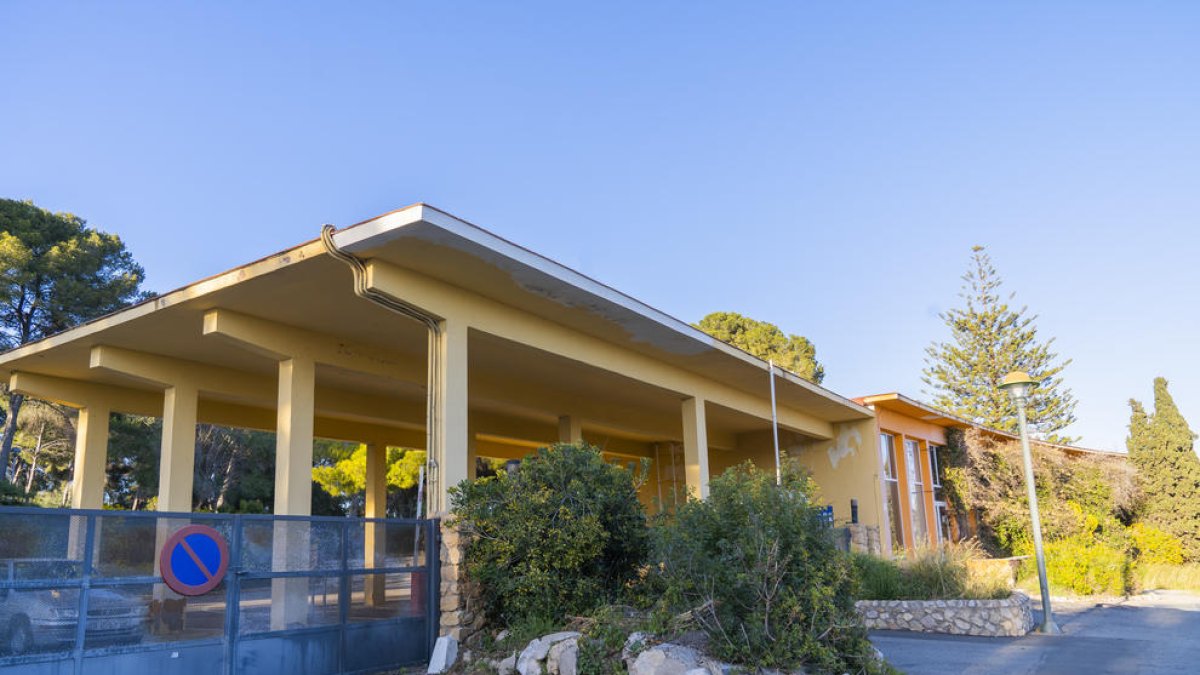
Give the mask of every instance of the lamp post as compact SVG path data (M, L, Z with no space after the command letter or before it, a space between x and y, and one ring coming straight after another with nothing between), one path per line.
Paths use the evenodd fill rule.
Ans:
M1017 407L1021 437L1026 484L1030 510L1035 551L1043 609L1043 621L1037 630L1044 634L1057 635L1063 633L1053 619L1049 596L1048 582L1044 556L1039 513L1027 426L1026 411L1027 396L1034 381L1026 372L1015 371L1006 375L999 387L1011 395Z

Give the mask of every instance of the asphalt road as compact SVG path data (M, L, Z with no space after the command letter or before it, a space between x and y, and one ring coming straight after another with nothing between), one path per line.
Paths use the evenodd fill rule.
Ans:
M1097 603L1053 602L1055 617L1065 635L1052 637L1035 633L1019 638L992 638L912 633L899 631L874 631L870 638L892 665L911 675L934 675L1105 674L1200 673L1200 595L1158 590L1130 598ZM1035 612L1035 623L1041 623L1040 612Z

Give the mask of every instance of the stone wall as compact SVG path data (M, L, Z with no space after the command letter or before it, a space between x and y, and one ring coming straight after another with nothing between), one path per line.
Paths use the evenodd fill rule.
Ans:
M900 630L982 636L1023 636L1033 628L1033 622L1029 596L1015 591L1009 598L997 600L857 601L856 607L864 619L865 626L870 629Z
M451 636L460 643L470 643L478 634L484 623L482 612L478 611L478 595L475 588L466 578L464 562L466 539L457 528L447 525L444 520L441 524L440 549L440 618L439 635Z
M882 551L879 528L875 526L869 526L859 523L848 525L849 535L849 549L852 551L866 553L874 555L882 555Z

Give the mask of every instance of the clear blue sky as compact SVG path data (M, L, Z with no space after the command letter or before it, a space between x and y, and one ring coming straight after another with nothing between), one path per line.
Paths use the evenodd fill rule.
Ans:
M345 225L415 201L427 201L568 264L690 322L713 310L737 310L814 339L832 389L849 396L896 390L919 396L924 346L947 335L936 314L953 305L972 244L987 244L1008 286L1072 363L1065 375L1080 401L1074 433L1090 446L1123 447L1129 397L1149 398L1153 376L1167 375L1184 414L1200 428L1200 365L1196 355L1200 206L1200 3L698 3L569 3L4 3L0 8L0 194L75 213L125 238L157 291L174 287L315 236L323 222Z

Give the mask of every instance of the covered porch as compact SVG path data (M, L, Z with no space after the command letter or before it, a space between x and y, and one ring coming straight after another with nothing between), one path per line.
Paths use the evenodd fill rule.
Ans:
M617 291L431 207L415 205L339 231L327 243L317 239L0 356L0 368L15 391L80 409L71 503L76 508L102 507L110 412L162 417L159 510L190 512L197 422L272 431L276 434L275 514L308 515L312 504L313 439L321 437L368 445L366 516L383 515L388 445L429 451L428 515L448 510L447 489L474 474L476 458L513 459L554 441L586 441L601 448L613 462L650 464L641 499L653 509L688 491L703 498L711 474L749 459L765 470L775 468L767 365ZM878 454L872 450L873 422L870 410L789 374L776 374L781 451L810 466L831 502L878 479ZM383 295L422 315L423 322L371 300ZM863 522L882 521L863 489Z

